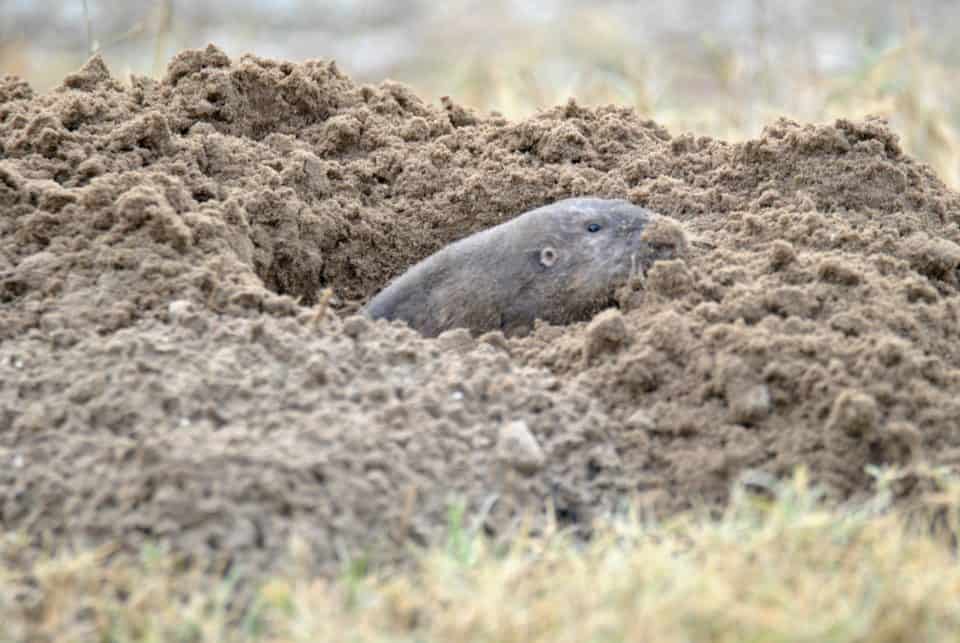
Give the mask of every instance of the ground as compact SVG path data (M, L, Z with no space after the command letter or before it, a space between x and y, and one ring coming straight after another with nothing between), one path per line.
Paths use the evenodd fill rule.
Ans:
M156 542L202 562L268 569L295 536L311 548L321 574L359 552L401 562L412 544L430 543L447 524L451 503L463 502L491 535L509 534L518 519L551 506L560 525L589 536L592 519L633 505L664 516L689 507L722 507L737 480L759 485L803 466L838 499L861 497L873 491L869 465L955 464L960 459L957 268L960 263L960 196L900 148L896 134L877 120L813 125L773 121L758 139L736 144L668 131L627 108L562 105L516 123L447 101L433 107L397 83L358 86L329 62L288 63L251 57L232 60L213 47L179 53L159 82L143 77L121 85L97 57L45 96L10 76L0 82L0 525L37 549L110 543L135 551ZM628 307L566 328L543 326L522 339L454 332L429 341L406 327L356 317L356 308L403 270L449 242L552 201L581 194L627 199L678 220L690 242L685 257L656 264ZM907 475L895 487L897 498L909 498L921 483Z

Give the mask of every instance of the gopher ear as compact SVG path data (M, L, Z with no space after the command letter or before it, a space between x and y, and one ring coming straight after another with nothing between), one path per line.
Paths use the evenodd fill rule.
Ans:
M539 261L542 266L548 268L552 267L558 259L559 255L557 251L553 247L547 246L540 250L539 257Z

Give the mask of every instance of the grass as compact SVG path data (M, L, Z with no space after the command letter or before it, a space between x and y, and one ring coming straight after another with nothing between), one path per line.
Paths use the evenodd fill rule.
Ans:
M250 584L198 573L157 548L145 550L138 560L106 562L107 549L39 560L18 572L7 566L0 581L0 640L195 641L245 641L494 642L498 643L660 641L846 642L953 641L960 630L960 566L951 547L960 515L960 485L945 481L910 514L890 509L893 489L904 476L881 473L878 494L856 507L832 507L801 472L769 496L737 491L722 518L689 513L658 524L630 515L603 523L591 543L576 543L559 531L497 545L469 530L462 509L451 509L448 541L420 553L412 569L372 572L363 559L348 564L339 578L330 580L307 575L302 546L293 546L289 571ZM24 544L9 536L1 548L6 560L16 559ZM934 534L927 528L935 515L941 528Z

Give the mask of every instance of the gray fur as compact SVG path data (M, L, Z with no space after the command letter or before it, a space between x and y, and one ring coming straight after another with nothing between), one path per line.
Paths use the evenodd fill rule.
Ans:
M588 319L613 303L614 290L628 279L632 270L650 266L657 252L640 239L643 228L658 215L624 200L570 198L529 211L509 221L447 245L397 278L369 302L362 312L374 319L402 320L426 336L435 336L446 330L464 326L476 334L496 329L511 333L530 329L537 318L557 325ZM598 232L589 232L587 226L593 222L602 226Z

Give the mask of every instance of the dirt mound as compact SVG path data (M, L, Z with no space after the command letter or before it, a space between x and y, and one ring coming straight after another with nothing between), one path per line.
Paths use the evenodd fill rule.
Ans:
M37 542L163 541L196 556L267 565L292 534L302 534L332 566L346 546L400 556L408 543L428 541L445 522L449 500L458 496L485 512L490 531L503 531L519 512L552 503L560 520L578 526L636 496L668 512L699 501L722 502L733 480L749 472L778 475L804 462L841 497L867 490L866 464L905 464L923 457L948 466L958 459L958 286L960 198L899 148L896 137L879 121L808 126L781 120L744 145L669 133L625 108L566 104L516 124L445 102L431 107L401 85L357 86L328 62L286 63L246 56L235 63L212 47L178 54L161 82L135 77L128 88L115 81L98 57L43 97L15 78L0 79L0 526L29 533ZM578 194L625 198L680 220L692 243L685 259L657 263L624 309L569 328L542 327L524 339L451 333L429 341L406 329L348 316L349 311L410 265L452 240L546 203Z

